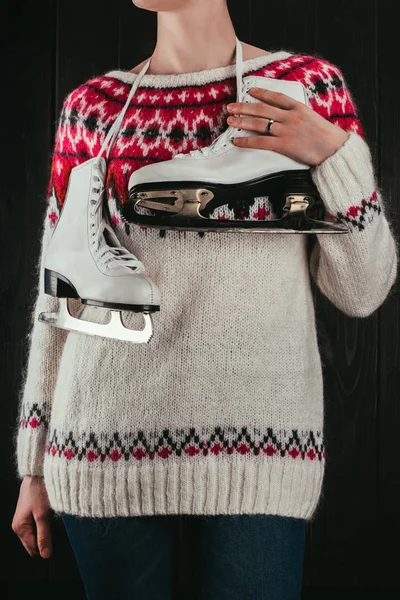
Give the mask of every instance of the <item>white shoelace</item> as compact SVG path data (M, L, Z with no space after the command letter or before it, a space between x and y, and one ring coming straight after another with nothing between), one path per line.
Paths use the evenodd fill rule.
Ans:
M217 153L222 145L228 143L228 139L232 134L235 128L228 126L228 128L209 145L209 146L194 150L190 150L189 153L178 153L172 158L196 157L200 158L202 156L209 156L211 152Z
M115 234L114 230L103 220L101 207L103 202L104 185L100 180L100 192L96 203L92 207L92 215L97 217L96 222L97 228L95 241L97 258L100 264L108 269L125 268L130 271L134 268L136 274L144 272L145 268L143 264L136 256L129 252L126 248L122 246ZM109 233L113 246L109 246L106 241L104 234L105 230Z

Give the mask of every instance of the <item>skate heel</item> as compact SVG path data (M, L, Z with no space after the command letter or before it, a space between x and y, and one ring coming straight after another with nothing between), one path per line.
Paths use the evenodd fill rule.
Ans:
M275 214L280 214L284 217L285 223L288 227L304 231L311 228L324 221L325 215L325 211L323 203L318 191L312 179L311 173L309 169L303 170L288 171L276 179L276 184L273 192L269 198L274 209Z
M282 178L281 183L284 195L309 195L315 197L318 193L317 189L312 179L310 169L303 169L301 170L288 171Z
M293 224L297 221L299 225L300 229L314 226L317 230L325 219L325 208L317 188L313 182L310 169L305 170L293 171L288 173L284 180L283 194L281 196L283 203L283 208L284 212L289 212ZM328 223L325 228L329 228Z
M60 298L80 298L75 289L72 285L66 278L55 272L46 268L45 271L44 288L46 294Z

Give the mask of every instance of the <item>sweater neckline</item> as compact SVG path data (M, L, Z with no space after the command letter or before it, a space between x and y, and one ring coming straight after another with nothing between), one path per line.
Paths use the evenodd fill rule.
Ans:
M146 74L142 76L140 87L168 88L169 87L179 86L202 85L224 80L234 76L236 72L236 63L230 65L192 72L176 74ZM271 63L291 57L293 53L281 49L267 54L243 61L242 65L243 77L246 74ZM133 84L138 74L130 71L116 69L108 72L103 76L115 78L125 83Z

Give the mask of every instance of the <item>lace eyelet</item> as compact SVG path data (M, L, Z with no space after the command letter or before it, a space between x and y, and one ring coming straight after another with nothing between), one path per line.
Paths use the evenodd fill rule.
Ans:
M241 131L242 129L241 128L237 128L237 131Z

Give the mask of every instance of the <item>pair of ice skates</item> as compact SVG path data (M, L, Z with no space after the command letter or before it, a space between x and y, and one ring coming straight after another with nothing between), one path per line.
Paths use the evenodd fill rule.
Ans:
M252 136L258 133L229 126L210 146L175 155L172 159L138 169L129 178L129 199L122 211L123 218L134 223L160 229L226 232L267 233L346 233L348 228L324 220L324 206L311 177L310 167L273 151L239 148L232 143L233 136ZM107 165L103 152L108 157L131 99L151 62L151 57L135 79L123 109L110 129L98 155L71 170L68 190L60 217L48 246L44 263L44 279L45 293L60 299L58 313L40 313L39 320L47 324L92 335L140 343L149 342L153 334L151 313L160 310L160 290L145 272L144 264L120 244L103 211ZM282 92L308 105L305 87L300 83L255 76L242 77L242 46L236 37L236 62L237 102L255 102L259 101L247 93L251 86ZM246 209L257 196L268 196L278 218L269 220L208 218L216 208L226 205L234 210L238 203ZM112 319L104 325L73 317L68 310L68 298L80 298L82 303L110 310ZM121 320L121 310L143 312L145 327L141 330L133 330L124 326Z

